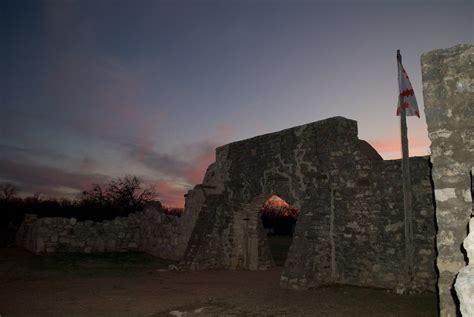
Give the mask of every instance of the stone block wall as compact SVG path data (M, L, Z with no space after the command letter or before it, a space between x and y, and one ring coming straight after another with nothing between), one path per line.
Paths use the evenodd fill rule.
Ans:
M160 210L149 205L144 211L131 214L127 217L118 217L113 220L100 222L86 221L78 221L73 218L66 218L52 217L39 218L35 215L26 215L24 221L20 227L17 236L17 245L37 254L60 252L82 252L86 253L97 252L142 251L165 259L180 260L184 253L197 216L190 211L186 212L180 217L167 215Z
M380 161L375 164L367 165L363 168L362 178L349 188L334 189L334 215L335 219L334 238L336 242L335 262L336 274L339 283L360 285L359 284L392 288L403 286L405 273L405 253L403 199L403 190L400 176L402 172L400 159L399 160ZM411 157L410 162L410 168L412 172L414 245L415 253L413 287L425 290L435 290L435 234L433 196L430 178L430 170L429 157ZM337 213L341 210L348 211L343 213Z
M421 57L424 103L429 135L432 142L431 146L432 176L436 201L437 239L437 266L439 273L438 284L441 316L454 316L458 313L457 300L453 285L456 275L466 264L466 254L462 244L467 234L467 225L472 215L472 186L471 181L474 162L474 45L458 45L451 48L435 50L427 53ZM474 297L471 287L471 293L466 296Z
M139 241L139 224L137 216L133 214L126 218L117 218L112 221L97 222L89 221L78 222L75 218L67 218L51 217L39 218L35 215L26 215L25 220L20 227L17 237L17 244L36 254L60 252L81 252L88 253L95 252L116 251L137 250Z
M403 272L405 265L404 251L403 202L400 161L384 161L368 143L357 138L357 122L341 117L336 117L226 145L216 149L216 161L208 167L204 181L191 192L203 192L205 197L201 203L201 212L183 260L183 265L193 269L218 268L243 269L263 269L272 264L265 239L257 223L259 207L272 195L277 195L301 211L281 279L281 286L296 289L313 287L328 283L341 283L392 288L408 283ZM412 176L414 185L415 239L417 258L415 275L409 286L425 290L434 290L435 273L434 268L435 251L434 242L434 213L429 162L427 158L412 158ZM190 203L194 200L190 198L186 201Z

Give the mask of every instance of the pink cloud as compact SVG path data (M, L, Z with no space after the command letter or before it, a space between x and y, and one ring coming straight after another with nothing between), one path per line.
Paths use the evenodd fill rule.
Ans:
M158 193L159 197L158 198L161 202L165 206L171 207L184 208L184 194L183 189L176 186L171 182L162 180L155 182L151 183L150 185L154 191Z
M203 153L195 159L186 172L185 176L188 181L193 184L197 184L202 183L205 173L208 167L211 163L215 161L215 149Z
M184 194L195 185L202 183L206 171L209 165L215 161L215 149L220 145L226 143L225 139L230 139L234 129L226 125L221 125L216 128L217 134L204 141L188 144L170 154L166 153L159 153L153 148L153 144L124 144L125 149L130 157L150 169L155 171L160 175L166 175L168 179L175 179L175 181L170 180L166 181L160 180L155 182L147 176L148 180L157 190L160 194L160 199L165 205L181 207L184 206Z

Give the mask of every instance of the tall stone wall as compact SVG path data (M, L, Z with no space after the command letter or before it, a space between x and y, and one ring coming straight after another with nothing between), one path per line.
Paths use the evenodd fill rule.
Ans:
M400 260L405 258L404 224L402 184L400 180L401 170L401 160L392 160L363 165L362 178L350 188L345 188L335 191L334 209L349 211L345 213L335 213L336 262L336 274L340 283L349 284L360 284L395 288L402 285L405 274L405 268ZM424 157L414 157L409 160L412 173L414 234L415 259L414 268L414 285L422 289L435 290L435 271L434 260L435 256L434 241L435 234L432 186L429 178L430 174L429 159Z
M327 283L342 283L393 288L407 283L403 270L404 264L403 208L400 161L384 161L369 144L357 138L357 122L340 117L336 117L226 145L216 149L216 162L210 165L203 182L189 193L202 192L206 198L200 203L194 203L192 198L187 199L188 204L202 206L182 264L192 269L219 268L244 269L263 269L273 264L259 219L258 211L266 199L276 194L301 211L281 280L281 286L291 288L306 288ZM434 214L429 162L426 158L412 158L415 216L415 238L417 261L414 279L410 286L433 290L435 277Z
M86 221L79 222L74 219L51 217L39 218L35 215L27 215L17 234L17 245L37 254L60 252L82 252L86 253L97 252L142 251L164 259L179 260L183 257L188 241L198 215L189 210L180 217L167 215L160 210L150 206L143 211L131 214L127 217L118 217L113 220L100 222Z
M462 247L463 241L467 234L467 225L473 212L472 205L471 170L474 164L474 47L470 45L459 45L451 48L431 51L421 57L424 102L429 134L431 141L431 160L433 165L432 176L435 190L437 230L437 247L438 251L437 264L439 275L438 284L441 316L456 316L457 310L456 305L457 301L453 286L457 272L466 265L466 255ZM474 294L470 293L470 298L474 298Z

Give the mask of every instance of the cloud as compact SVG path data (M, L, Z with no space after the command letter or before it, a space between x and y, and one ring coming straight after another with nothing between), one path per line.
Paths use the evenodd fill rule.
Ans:
M123 144L124 150L129 157L134 161L159 174L164 176L176 178L178 183L180 180L186 183L190 186L201 183L205 172L209 164L213 162L215 158L215 148L220 144L209 140L186 145L171 153L161 153L151 148L144 147L139 144Z
M83 172L93 171L93 170L97 169L98 165L97 161L96 161L90 157L86 156L81 159L79 165L79 169Z
M2 157L0 160L0 178L4 181L15 183L19 186L22 192L31 193L40 192L49 196L56 197L66 197L73 198L73 193L79 194L83 190L91 187L95 183L102 183L108 180L109 176L98 174L85 174L66 171L59 168L39 165L25 161L15 161Z
M108 41L104 41L103 18L99 18L101 12L109 9L107 5L93 6L79 2L40 4L41 10L35 13L39 20L32 22L35 29L35 40L40 43L33 52L27 51L27 46L13 46L14 53L22 58L29 58L26 62L9 65L7 75L11 89L4 100L6 111L0 119L0 131L5 136L28 142L33 138L27 133L34 129L43 137L47 131L64 131L90 139L102 138L112 142L127 140L135 142L158 135L158 120L164 116L157 106L158 101L153 98L156 89L147 89L152 85L148 77L154 66L150 62L143 66L140 61L119 55L123 51L107 49Z
M198 184L202 182L203 178L208 166L215 161L215 148L222 144L215 143L211 141L206 141L186 146L186 148L183 155L189 155L192 159L188 161L184 170L184 177L189 183L194 184Z
M162 203L163 205L173 207L184 208L184 196L186 189L173 183L172 181L160 180L161 181L151 182L150 185L153 190L158 193L158 198Z
M44 149L42 151L30 148L6 145L0 145L1 154L0 159L0 180L15 183L21 188L22 192L30 194L40 192L51 197L62 197L75 198L81 191L91 187L95 183L104 183L113 178L109 175L104 175L96 172L100 166L95 159L87 156L76 158ZM141 175L137 175L144 180L145 185L151 185L158 193L163 205L184 207L184 194L195 185L202 182L203 177L208 165L215 160L215 148L220 145L210 140L184 145L171 154L156 152L151 145L127 143L122 143L122 150L132 160L130 167L136 164L142 165L152 172ZM65 170L63 166L70 166L75 170ZM124 170L122 176L129 174L129 170Z
M111 180L110 176L92 172L96 169L96 163L92 158L85 157L79 161L79 171L75 172L65 170L60 168L38 164L28 159L34 151L24 148L0 146L2 150L9 148L9 152L5 151L0 158L0 181L13 183L19 187L22 195L30 195L36 193L40 193L48 197L61 198L79 198L82 191L91 188L93 184L101 184L106 183ZM140 177L144 182L144 186L150 186L152 190L158 193L158 198L164 205L180 207L184 207L184 195L191 187L186 184L179 183L174 179L158 179L151 177ZM171 158L165 158L161 162L167 162ZM178 174L178 169L174 171Z
M16 145L0 144L0 153L2 153L1 157L8 157L15 160L24 160L33 157L37 159L39 158L46 159L50 161L63 161L72 158L67 155L54 150L43 148L42 149L29 147L17 146Z
M232 132L228 125L222 124L217 127L217 137L183 146L169 153L162 152L159 145L160 123L166 115L160 108L159 86L167 83L167 77L160 73L160 64L156 57L145 60L138 58L129 58L127 46L117 51L113 37L104 42L104 35L111 34L108 28L104 33L104 26L96 15L109 8L106 4L97 11L79 1L44 6L40 14L42 21L37 26L38 41L42 43L35 52L28 72L18 72L18 82L13 82L12 86L25 87L21 94L25 98L8 100L8 107L0 128L0 132L11 140L11 144L22 144L16 149L10 148L7 155L1 157L0 178L18 183L27 191L40 191L60 195L75 190L83 189L93 182L101 182L111 177L102 174L104 170L113 175L120 175L115 166L126 166L122 155L132 162L123 171L124 176L131 172L147 177L147 182L157 185L165 203L183 204L183 194L194 185L201 182L207 167L214 159L215 146L222 144L224 136L228 138ZM21 78L27 78L27 85L20 85ZM23 69L12 67L12 73ZM148 170L152 171L150 175L144 174Z
M175 155L164 153L159 153L154 150L152 145L144 144L122 143L122 148L126 155L133 160L146 167L161 174L172 176L181 176L186 166L186 162L180 159Z
M125 152L133 161L145 167L151 171L151 175L158 175L155 177L147 176L146 182L152 185L159 194L159 198L163 204L169 206L184 207L184 194L195 185L201 183L208 166L215 160L215 148L223 143L218 143L214 140L207 140L182 146L171 154L158 152L148 145L133 144L127 143L122 145Z
M162 117L162 113L157 107L147 104L147 96L142 87L145 85L140 73L136 72L131 65L125 65L110 57L73 51L67 52L60 58L54 62L43 85L42 90L46 99L44 103L49 105L49 116L54 115L53 119L64 127L70 129L86 137L98 137L113 141L125 140L146 142L147 139L158 134L158 121ZM64 111L65 105L69 111Z
M185 183L190 188L195 185L201 183L208 166L215 161L215 149L219 146L229 142L232 138L234 131L232 125L222 123L215 126L215 133L200 141L186 144L180 146L170 153L164 153L157 150L154 142L145 142L137 143L121 142L122 151L133 161L168 179L172 178L176 179L175 184Z

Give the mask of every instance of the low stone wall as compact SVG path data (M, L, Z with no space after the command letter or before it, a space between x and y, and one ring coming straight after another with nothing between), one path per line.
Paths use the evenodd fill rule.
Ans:
M175 260L181 259L184 253L197 216L190 212L186 212L180 217L168 215L153 207L147 207L144 211L131 214L127 217L119 217L113 220L100 222L86 221L78 221L74 218L53 218L49 217L39 218L35 215L26 215L24 220L17 234L17 245L37 254L60 252L82 252L86 253L97 252L143 251L161 258Z

